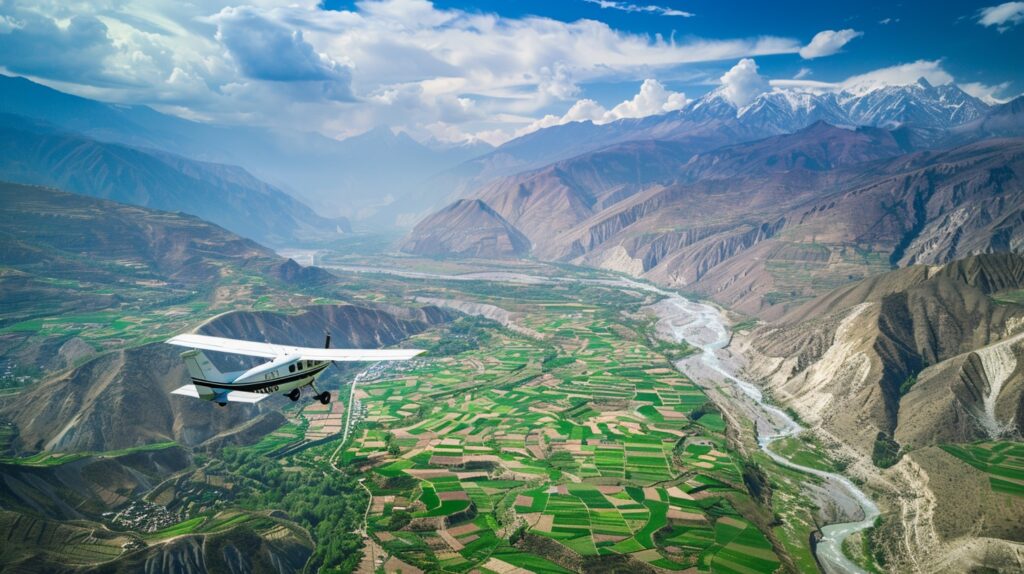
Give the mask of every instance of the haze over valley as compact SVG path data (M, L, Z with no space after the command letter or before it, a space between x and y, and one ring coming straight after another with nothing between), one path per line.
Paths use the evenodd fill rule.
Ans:
M0 3L0 537L0 572L687 573L1024 572L1024 67L1024 2L828 5L574 0L560 3L385 0L224 3Z

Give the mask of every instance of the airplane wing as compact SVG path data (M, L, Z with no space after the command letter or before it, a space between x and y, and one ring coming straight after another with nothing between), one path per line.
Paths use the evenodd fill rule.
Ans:
M287 355L296 355L305 360L324 361L381 361L410 359L425 351L414 349L343 349L298 347L240 340L193 334L182 334L165 341L169 344L198 349L266 358L274 358Z
M242 391L228 391L217 397L225 399L229 402L233 402L254 404L270 396L269 394L261 394ZM190 384L179 387L170 393L199 399L201 398L195 385Z

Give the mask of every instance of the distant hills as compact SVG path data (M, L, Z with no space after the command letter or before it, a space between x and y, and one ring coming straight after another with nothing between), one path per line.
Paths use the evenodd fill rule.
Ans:
M695 127L693 117L704 117L698 131L656 132L667 138L625 141L481 184L470 193L530 240L532 257L618 270L681 289L701 293L738 310L770 318L833 287L898 266L919 263L943 263L971 254L1018 249L1024 239L1021 224L1024 139L1020 100L990 109L953 86L932 87L923 81L911 86L885 88L861 95L829 93L802 99L780 89L763 95L739 111L715 91L677 113L604 126L574 125L563 129L623 134L622 129L647 136L677 120ZM820 118L794 132L748 140L752 133L781 131L821 116L897 127L837 127ZM443 229L464 239L471 236L444 210L431 217L429 229ZM789 123L753 121L754 117L784 105L803 111ZM402 249L422 254L423 227L410 234ZM464 244L449 256L474 252ZM521 139L505 144L514 150L525 144ZM505 146L475 163L503 153ZM730 139L748 139L740 143L725 144Z
M170 440L193 446L216 437L230 442L232 434L258 436L281 424L280 415L246 407L219 412L211 403L182 399L168 393L189 380L177 349L163 344L168 327L196 321L190 310L231 310L233 304L275 296L292 298L298 306L313 299L300 293L326 288L337 279L320 268L300 266L262 246L194 216L165 212L39 187L0 183L0 289L4 304L0 309L0 359L45 366L48 371L33 388L0 405L0 419L14 421L19 430L15 451L105 451ZM222 313L204 327L206 333L252 340L281 340L320 346L324 330L331 330L337 345L372 348L395 343L450 317L436 308L387 311L352 305L317 305L294 315L255 311ZM98 349L96 333L105 331L112 349ZM74 328L59 329L61 322Z
M48 124L18 116L0 114L0 180L56 187L67 191L165 211L179 211L199 216L239 234L272 245L294 245L298 243L329 239L352 229L345 219L330 220L319 215L307 206L284 192L257 179L239 167L201 162L159 151L101 142Z
M22 78L0 75L0 112L41 121L100 142L121 144L138 148L156 149L193 160L240 166L257 177L307 203L325 217L345 217L352 220L367 221L366 225L393 225L398 221L406 221L410 226L421 212L441 206L449 195L443 190L433 197L423 183L433 175L490 150L487 144L420 144L404 134L394 134L385 127L340 142L316 133L271 130L259 127L218 125L196 122L160 113L148 107L109 104L63 93Z

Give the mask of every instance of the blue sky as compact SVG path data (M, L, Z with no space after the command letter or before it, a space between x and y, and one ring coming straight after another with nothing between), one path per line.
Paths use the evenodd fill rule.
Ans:
M312 0L231 2L224 0L99 0L75 4L57 0L6 0L0 4L0 65L6 73L24 75L63 90L110 101L142 104L201 121L255 124L320 131L334 137L346 137L383 124L421 139L502 141L548 124L580 119L603 121L667 112L721 85L723 78L746 78L759 91L787 82L790 89L845 89L851 85L907 83L924 74L934 83L954 83L992 102L1024 93L1024 2L907 2L897 3L717 2L701 0L517 0L474 2L443 0Z

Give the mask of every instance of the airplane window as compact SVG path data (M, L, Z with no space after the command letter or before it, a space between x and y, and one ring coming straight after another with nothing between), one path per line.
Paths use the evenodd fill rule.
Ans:
M290 365L289 368L289 372L295 372L295 365Z

